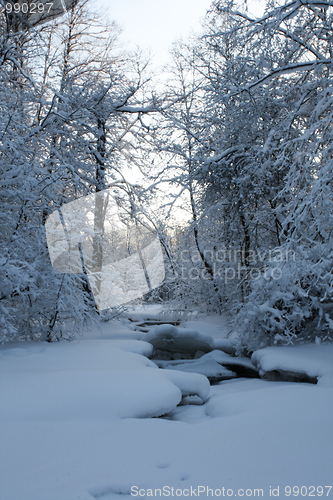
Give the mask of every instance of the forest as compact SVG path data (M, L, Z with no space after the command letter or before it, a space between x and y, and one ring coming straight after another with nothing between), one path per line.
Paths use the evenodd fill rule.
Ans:
M133 497L189 497L332 498L333 425L333 0L266 0L256 17L250 13L254 0L213 0L199 31L173 42L168 63L160 70L143 49L133 50L123 44L121 28L90 0L0 0L0 500L129 500ZM143 16L172 8L172 0L138 0ZM136 0L121 0L133 12ZM193 10L203 5L190 0ZM155 23L162 26L162 13ZM186 0L176 0L182 9Z
M165 265L165 280L143 297L144 303L159 303L183 314L193 311L230 315L239 335L239 348L251 352L266 346L332 340L333 320L333 205L332 190L333 172L332 119L333 107L332 64L333 40L332 34L333 4L330 0L267 2L263 17L253 18L235 0L214 0L205 18L201 33L174 43L170 65L161 79L151 69L146 54L129 52L118 44L119 28L92 9L88 0L77 0L65 15L29 26L4 5L0 17L0 192L1 203L0 266L0 342L5 343L19 340L52 341L75 338L84 323L118 314L126 305L97 310L86 272L58 272L52 265L46 239L45 224L51 213L82 197L107 191L131 220L150 228L159 237Z

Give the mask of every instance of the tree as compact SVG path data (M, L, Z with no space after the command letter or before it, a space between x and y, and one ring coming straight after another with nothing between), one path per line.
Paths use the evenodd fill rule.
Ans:
M232 299L238 313L237 326L242 332L241 344L251 350L272 343L288 342L297 339L330 338L332 324L332 235L330 230L332 217L331 88L332 41L330 36L332 8L331 2L314 0L304 2L268 3L262 19L252 19L233 2L215 1L207 18L204 34L181 51L182 65L198 84L177 95L177 104L167 112L175 133L166 130L164 143L160 143L173 160L161 171L169 174L168 181L184 188L191 182L196 188L197 225L206 250L221 251L224 245L235 250L241 273L237 273L236 258L228 271L229 261L223 261L222 271L230 273L228 288L223 295ZM191 137L191 171L184 167L188 161L188 144L181 138ZM211 291L202 307L209 307L215 292ZM193 104L192 113L186 115L186 105L189 101ZM170 175L171 167L177 163L178 175ZM184 164L174 162L175 157L184 159Z
M146 112L141 91L144 82L135 78L128 55L119 53L115 46L118 29L104 24L89 11L87 1L74 6L66 19L25 32L13 32L4 15L1 19L2 55L0 70L1 144L1 225L3 229L1 236L1 342L15 339L52 340L71 338L74 332L82 327L82 323L94 314L85 275L61 274L52 269L46 244L44 224L48 215L65 203L86 194L111 186L118 190L118 199L125 198L132 189L121 172L122 162L119 156L130 148L129 134L138 135L141 114ZM138 64L140 75L144 65Z
M265 14L261 19L251 19L245 13L232 12L236 25L234 31L239 33L243 44L256 47L264 60L268 50L281 48L272 64L267 64L261 77L248 80L238 92L251 92L258 88L263 96L267 88L272 96L275 88L279 89L275 99L277 105L285 98L287 111L281 114L270 132L267 147L275 150L270 167L278 171L284 171L283 182L275 199L280 199L280 206L276 207L280 218L279 249L281 256L293 255L292 259L284 258L282 262L271 262L269 266L281 268L282 280L267 279L253 283L251 293L238 318L243 330L243 343L250 350L269 344L301 339L313 340L316 335L325 340L332 335L332 281L331 277L332 261L332 234L330 229L332 217L332 169L331 132L332 108L331 85L332 41L330 36L332 9L331 2L308 1L300 3L287 1L284 5L269 4ZM222 4L216 3L220 9Z
M149 176L152 183L151 189L162 188L165 200L163 204L166 218L171 218L173 209L182 208L189 224L188 232L185 236L184 246L178 249L178 264L173 263L175 285L177 289L177 294L181 296L183 301L192 296L195 304L199 303L203 294L211 303L212 309L219 310L221 305L222 287L218 287L215 278L213 264L206 250L210 243L203 241L204 227L200 220L201 212L200 200L201 196L200 189L196 174L197 166L197 157L206 146L208 130L203 120L204 95L201 90L203 77L196 71L191 62L194 55L191 48L182 44L174 45L172 75L169 81L157 121L155 133L152 140L155 154L160 160L160 165L151 170ZM188 244L191 248L191 259L182 260L182 249L188 250ZM194 280L190 277L192 267L194 272L202 277Z

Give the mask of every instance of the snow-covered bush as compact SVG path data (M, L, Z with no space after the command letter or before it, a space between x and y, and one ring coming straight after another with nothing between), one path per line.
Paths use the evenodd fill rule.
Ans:
M237 329L240 333L239 350L245 349L250 352L271 345L283 345L296 342L314 342L316 337L325 340L333 340L333 252L326 256L323 248L319 248L324 255L317 254L319 247L311 250L294 253L295 260L276 263L276 267L267 268L266 276L252 283L252 291L236 317L236 322Z

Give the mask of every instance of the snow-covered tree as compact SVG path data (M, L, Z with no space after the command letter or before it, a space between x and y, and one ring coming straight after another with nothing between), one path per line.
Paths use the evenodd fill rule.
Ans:
M175 185L187 187L189 179L196 188L197 225L203 248L218 251L231 248L232 266L228 260L221 267L230 275L228 296L239 311L236 324L243 331L242 344L252 350L258 346L295 339L313 339L315 335L325 338L331 335L332 281L332 226L331 102L332 2L314 0L301 2L267 3L265 14L259 19L252 18L234 2L215 1L207 17L204 34L181 51L182 64L199 84L178 95L178 105L168 110L171 127L165 134L166 150L173 158L161 172L168 172ZM187 134L191 137L191 172L188 171L188 144L179 139ZM190 101L195 112L185 117L186 103ZM212 291L202 303L204 307L212 302ZM183 163L174 161L176 157L186 159ZM236 272L240 263L241 273Z
M272 152L269 170L283 173L283 182L274 199L279 203L275 209L281 225L278 251L281 258L266 264L271 269L278 268L274 275L282 274L280 279L269 278L252 282L252 291L238 317L238 322L243 331L243 343L250 350L275 342L293 341L295 338L313 340L316 335L324 339L332 335L332 220L333 210L331 189L332 185L332 161L331 140L332 108L332 77L331 70L332 40L329 34L332 28L332 2L306 1L301 3L269 4L265 14L261 19L251 19L245 13L235 12L231 14L236 24L234 30L244 45L255 47L262 60L267 62L260 76L250 79L241 86L237 93L259 91L263 97L268 90L278 109L285 100L285 109L271 125L265 148ZM276 53L275 60L267 61L267 53L273 49Z
M131 187L122 174L121 153L129 154L131 143L127 136L138 134L141 114L146 112L141 91L143 65L136 61L138 70L134 71L131 56L120 53L115 44L118 31L115 26L108 26L90 11L87 2L83 1L74 6L65 18L31 31L13 31L3 13L1 18L2 54L0 70L1 86L0 90L1 126L0 132L1 204L1 342L17 339L50 340L70 337L86 318L94 314L90 290L84 275L62 274L54 271L51 265L46 244L44 224L48 215L65 203L86 194L113 186L120 198L130 195Z

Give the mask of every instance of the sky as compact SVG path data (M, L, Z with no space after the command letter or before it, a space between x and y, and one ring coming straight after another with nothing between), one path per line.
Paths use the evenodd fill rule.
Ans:
M101 11L105 10L109 19L117 22L123 29L121 40L127 48L134 48L138 46L145 50L150 50L154 66L162 66L168 62L168 54L173 42L181 37L185 39L190 32L200 31L200 22L204 17L211 4L212 0L95 0L95 3ZM261 9L257 5L265 3L253 0L248 2L250 6L250 11L254 12Z
M174 40L183 36L185 38L191 29L200 30L200 19L204 17L206 11L210 6L212 0L94 0L100 9L107 9L108 16L110 20L115 20L123 29L121 40L127 47L134 48L138 45L145 50L150 50L154 65L162 65L166 63L168 59L168 52L171 47Z

